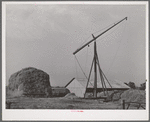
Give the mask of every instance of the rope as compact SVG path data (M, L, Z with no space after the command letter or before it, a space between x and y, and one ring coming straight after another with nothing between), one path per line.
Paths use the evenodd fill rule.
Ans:
M88 57L88 46L87 48L86 58L85 69L85 73L87 71L87 67Z
M82 72L87 80L88 80L88 78L82 68L75 54L75 57L79 66L80 67ZM93 86L91 82L89 83Z
M114 57L112 63L111 63L109 68L106 74L108 74L108 73L113 65L114 62L118 52L121 45L122 37L123 39L123 34L121 35L121 39L118 47ZM124 32L125 28L125 24L124 26L122 34Z
M78 78L77 66L76 61L74 59L75 63L75 70L77 78Z
M86 78L87 79L88 79L86 75L81 66L75 54L75 57L79 66L80 67L82 72Z
M117 22L119 21L117 21L113 23L104 28L101 29L93 33L94 34L98 33L98 32L102 31L107 28L116 23Z
M105 38L109 36L118 29L121 25L122 24L118 25L118 27L116 27L113 31L102 38L101 39L97 39L97 41L103 40ZM99 36L99 38L100 38L100 37Z
M86 38L84 42L76 49L79 49L91 36L91 34L90 36Z
M101 29L93 33L94 34L98 33L98 32L102 31L107 28L114 24L115 23L119 21L117 21L113 23L104 28ZM85 40L77 49L83 45L91 36L90 34L89 38L88 36L86 40L85 38Z

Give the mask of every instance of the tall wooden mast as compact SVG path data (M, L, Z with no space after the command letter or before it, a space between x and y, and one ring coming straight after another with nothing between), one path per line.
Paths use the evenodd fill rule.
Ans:
M97 53L96 46L96 40L94 40L94 89L93 94L94 98L97 98L97 71L96 58L96 51ZM93 38L96 38L93 36L92 34Z
M107 88L106 90L106 86L106 85L104 81L104 77L108 83L108 81L106 77L102 71L100 67L100 65L97 53L96 43L96 39L111 29L120 23L125 20L127 20L127 17L125 17L125 18L121 20L107 29L103 32L97 36L95 37L92 33L93 39L88 42L74 52L73 53L74 55L88 45L92 42L94 41L94 55L90 71L87 83L86 88L87 89L90 78L93 65L94 63L94 86L93 97L96 98L97 98L97 64L98 66L99 72L101 80L102 87L104 94L105 95L106 95L105 92L106 91L108 96ZM110 83L109 84L111 87ZM85 92L86 94L86 91Z

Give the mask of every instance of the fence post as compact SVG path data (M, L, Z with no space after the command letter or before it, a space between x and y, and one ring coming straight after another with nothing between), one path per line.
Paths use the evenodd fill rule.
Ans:
M13 103L9 102L6 101L6 109L10 109L11 108L11 104Z
M139 102L139 106L137 108L138 110L141 106L141 105Z
M125 100L122 101L123 109L125 109Z

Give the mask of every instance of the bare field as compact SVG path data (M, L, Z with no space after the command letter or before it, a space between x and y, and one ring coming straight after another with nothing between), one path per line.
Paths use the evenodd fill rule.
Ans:
M103 100L99 99L83 99L79 98L75 99L68 99L63 97L57 98L35 98L21 97L18 97L14 98L7 98L7 101L11 102L10 109L117 109L121 108L121 104L120 101L112 102L103 102Z
M114 93L113 96L111 100L97 99L90 98L86 99L77 97L74 93L70 93L63 97L50 97L46 98L37 96L38 97L29 96L31 97L23 96L15 96L17 97L11 96L7 96L6 99L6 108L11 109L124 109L145 109L146 106L145 101L146 103L145 91L141 90L135 90L131 89L122 93L121 96L116 99Z
M9 100L10 104L11 102L10 109L122 109L121 101L109 102L103 102L103 100L101 99L83 99L79 98L73 99L68 99L64 97L50 98L37 98L21 97L17 97L15 98L7 98L7 103Z

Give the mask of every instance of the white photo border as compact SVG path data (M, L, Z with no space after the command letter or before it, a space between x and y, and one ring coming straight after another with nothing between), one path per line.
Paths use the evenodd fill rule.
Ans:
M47 120L45 121L55 120L59 121L60 120L75 120L73 121L80 120L91 120L93 121L98 120L96 121L103 120L111 121L114 120L149 120L149 62L149 40L149 24L148 26L149 18L149 9L148 2L144 1L133 1L135 2L127 1L123 2L111 1L107 1L93 2L95 1L89 2L83 1L77 2L79 1L74 2L70 1L60 2L62 1L52 2L41 2L39 1L35 2L31 2L25 1L27 2L2 2L2 120ZM62 4L85 4L106 5L145 5L146 7L146 80L147 78L146 87L146 110L83 110L83 112L74 112L70 110L54 110L50 109L44 110L45 109L31 110L14 110L6 109L5 104L6 95L5 97L6 89L5 90L6 83L6 39L5 41L6 35L6 5L9 4L58 4Z

